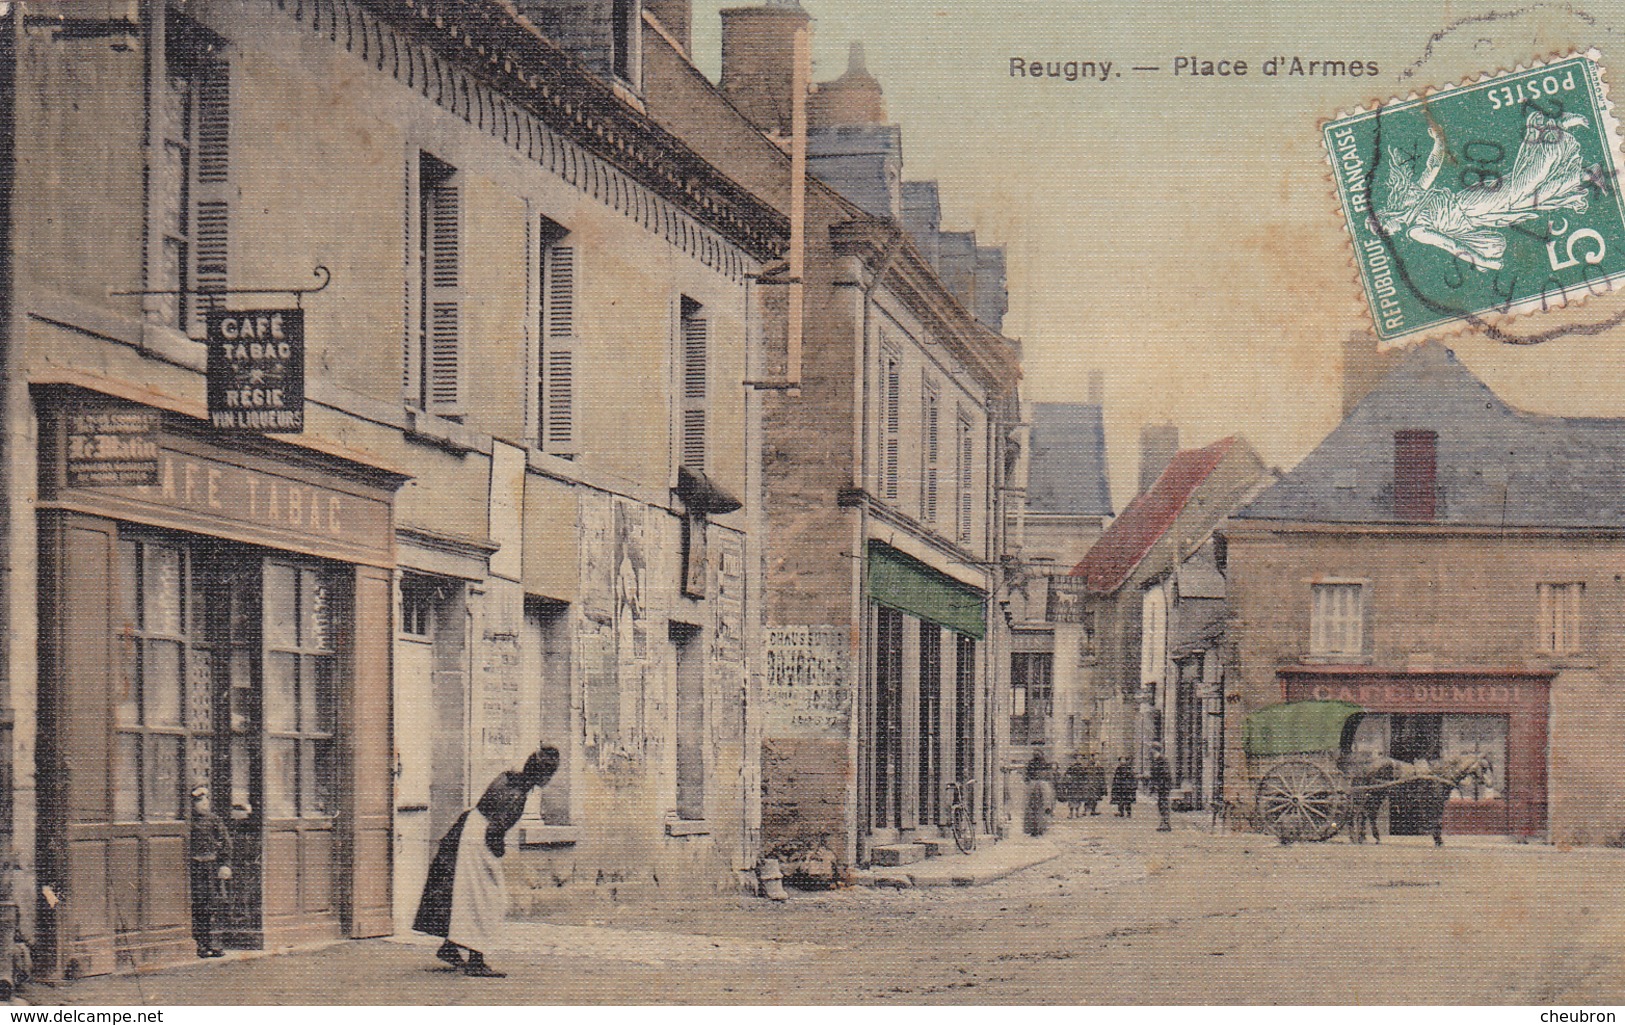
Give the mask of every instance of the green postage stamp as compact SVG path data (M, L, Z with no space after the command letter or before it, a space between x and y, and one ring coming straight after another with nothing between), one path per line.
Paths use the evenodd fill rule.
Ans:
M1619 174L1620 138L1597 52L1590 51L1345 114L1323 124L1324 140L1374 328L1382 343L1393 344L1450 334L1472 325L1498 335L1500 320L1556 307L1616 288L1625 278L1625 211Z

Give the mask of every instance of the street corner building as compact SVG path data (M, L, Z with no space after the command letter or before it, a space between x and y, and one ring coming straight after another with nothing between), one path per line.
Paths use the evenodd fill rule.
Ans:
M381 0L130 2L8 4L0 53L0 201L11 226L0 259L5 568L0 580L5 856L0 902L14 905L48 975L95 975L189 957L185 794L208 783L234 840L222 941L243 949L407 929L437 840L494 776L545 743L560 750L561 768L521 818L505 865L521 912L551 893L677 885L733 889L760 854L757 688L763 617L762 394L742 384L771 374L760 275L787 246L788 218L726 177L646 113L640 39L655 18L632 3L410 3ZM209 417L218 331L243 378L222 393L240 414Z
M1065 576L1050 577L1050 613L1055 636L1054 701L1086 724L1087 749L1112 764L1126 758L1138 777L1149 774L1153 745L1160 744L1169 757L1175 806L1198 809L1222 797L1224 771L1223 728L1230 673L1229 627L1230 599L1225 548L1214 532L1268 479L1265 467L1246 439L1232 435L1200 448L1180 450L1177 428L1156 423L1142 430L1139 475L1140 492Z
M1104 373L1091 374L1087 402L1024 404L1025 436L1014 477L1025 484L1025 501L1010 515L1010 548L1017 554L1019 569L1009 582L1011 633L1008 744L1003 753L1006 772L1020 773L1036 751L1062 764L1075 755L1103 756L1103 739L1093 697L1070 685L1076 666L1087 654L1083 640L1085 612L1063 579L1100 537L1113 512L1107 465L1103 407Z
M789 360L772 369L795 390L766 392L763 428L763 483L768 525L762 741L762 843L794 879L837 882L854 866L897 863L941 851L954 791L961 792L984 833L999 831L1003 809L996 764L1004 733L999 692L1008 629L1000 612L1005 498L1019 415L1019 346L999 333L1006 304L1003 250L978 244L973 233L942 231L935 181L904 181L901 127L888 121L881 84L868 73L859 43L844 74L810 91L810 15L794 0L724 10L721 77L714 86L691 65L681 33L647 34L643 67L652 115L736 179L793 216L790 261L763 277L763 301L784 312Z
M1619 503L1618 468L1625 457L1625 420L1534 415L1507 406L1440 344L1428 344L1407 352L1387 374L1352 391L1346 419L1302 462L1238 512L1225 526L1238 675L1227 743L1230 783L1241 786L1241 720L1248 712L1286 700L1350 701L1366 711L1352 743L1360 750L1409 762L1478 754L1489 761L1489 778L1452 791L1445 809L1444 831L1548 838L1557 843L1618 843L1625 834L1625 775L1618 754L1625 741L1619 686L1625 663L1619 640L1625 617L1625 512ZM1432 830L1401 790L1389 802L1384 831L1402 834Z

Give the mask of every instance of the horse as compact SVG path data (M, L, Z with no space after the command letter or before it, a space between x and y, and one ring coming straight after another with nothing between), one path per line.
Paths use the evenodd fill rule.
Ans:
M1406 790L1424 833L1431 832L1436 847L1443 845L1442 822L1444 811L1451 792L1469 778L1475 778L1481 782L1488 782L1491 774L1491 763L1489 757L1481 753L1473 753L1437 760L1428 764L1426 775L1398 784Z
M1392 783L1415 769L1408 764L1386 756L1360 752L1352 752L1340 757L1339 767L1351 779L1352 791L1347 823L1351 842L1363 844L1368 826L1373 843L1380 843L1378 817Z

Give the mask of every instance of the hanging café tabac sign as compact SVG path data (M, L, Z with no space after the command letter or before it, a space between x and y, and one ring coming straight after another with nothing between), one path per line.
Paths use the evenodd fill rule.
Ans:
M210 310L207 315L207 401L210 423L216 430L262 433L298 433L304 430L304 347L303 312L302 308L250 310Z

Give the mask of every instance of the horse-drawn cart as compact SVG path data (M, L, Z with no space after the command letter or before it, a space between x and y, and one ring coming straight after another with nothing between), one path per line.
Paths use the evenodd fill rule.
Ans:
M1377 816L1384 798L1404 786L1421 807L1436 843L1442 843L1441 824L1445 802L1466 777L1487 778L1489 759L1477 754L1410 763L1355 749L1355 740L1364 711L1359 705L1336 701L1301 701L1268 706L1249 715L1242 726L1248 776L1255 784L1255 822L1285 843L1327 840L1348 826L1355 842L1363 842L1368 825L1373 839L1378 840Z
M1303 701L1269 706L1251 714L1243 723L1243 744L1249 778L1255 782L1255 822L1285 842L1326 840L1336 834L1350 818L1353 806L1353 784L1343 767L1344 756L1351 750L1363 709L1356 704L1334 701Z

